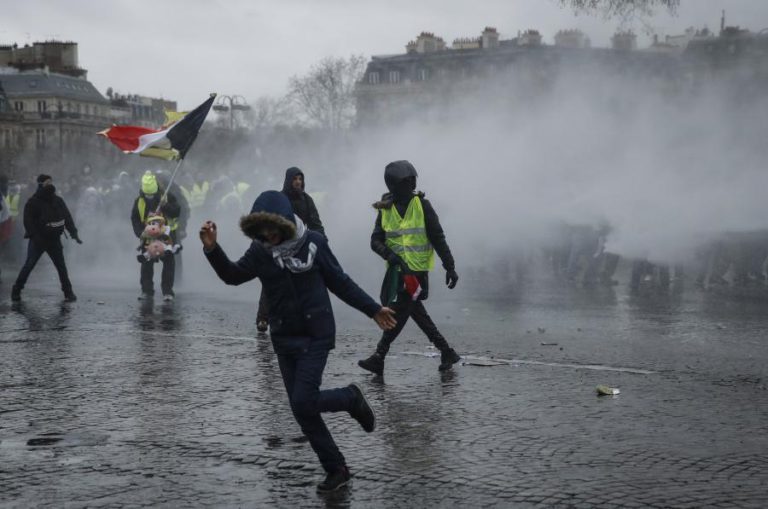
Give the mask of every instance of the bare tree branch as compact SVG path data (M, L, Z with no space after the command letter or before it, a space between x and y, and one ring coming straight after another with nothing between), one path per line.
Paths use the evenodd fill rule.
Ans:
M362 55L353 55L347 59L327 57L310 69L306 75L292 77L289 82L289 96L307 123L331 130L338 130L348 128L354 119L355 112L354 87L356 82L360 80L364 72L366 61Z
M571 7L578 13L600 14L607 18L625 18L640 16L652 16L657 8L662 8L673 14L676 12L681 0L558 0L561 5L565 7Z

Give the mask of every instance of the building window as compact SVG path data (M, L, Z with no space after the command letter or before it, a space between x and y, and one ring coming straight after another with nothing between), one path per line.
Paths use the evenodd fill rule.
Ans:
M373 84L374 85L379 84L380 78L379 72L370 72L368 76L368 80L369 84Z
M417 80L420 81L426 81L428 78L428 70L424 68L422 68L417 71Z
M400 72L398 71L389 71L389 82L395 84L400 82Z
M46 101L42 100L41 101L37 101L37 108L39 113L43 113L47 111L47 106Z
M39 148L44 148L46 144L46 140L45 131L44 129L36 129L36 147Z
M24 111L24 103L21 101L15 101L14 103L14 107L15 111L20 112Z

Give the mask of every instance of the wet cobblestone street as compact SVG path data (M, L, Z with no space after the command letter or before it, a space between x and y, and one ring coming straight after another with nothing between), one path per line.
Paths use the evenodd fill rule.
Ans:
M369 436L346 414L325 415L355 477L350 489L325 497L314 492L323 472L291 416L269 338L255 335L253 302L181 291L175 304L136 302L134 290L80 287L78 303L63 304L53 288L30 289L20 306L0 305L0 507L696 507L768 507L768 403L764 304L715 301L692 291L678 298L651 296L631 298L621 289L596 290L539 288L522 296L498 294L479 300L468 289L461 299L439 291L427 304L441 330L468 362L445 374L437 371L438 360L419 330L410 324L394 345L381 381L359 370L355 362L372 351L378 336L373 323L335 303L340 334L326 371L324 388L359 382L377 411L378 429ZM621 388L618 396L598 397L594 390L599 383ZM494 357L506 361L494 367L472 365L473 359Z

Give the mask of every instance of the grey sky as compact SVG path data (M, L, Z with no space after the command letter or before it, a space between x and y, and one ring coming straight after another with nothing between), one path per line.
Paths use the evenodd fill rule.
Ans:
M495 26L504 38L515 36L518 30L537 28L549 43L560 28L580 28L590 36L595 46L605 46L620 21L573 14L572 10L559 8L557 0L486 0L474 2L447 0L259 0L113 0L101 2L81 0L29 0L6 2L0 22L0 43L23 43L52 38L78 41L81 65L89 70L89 79L103 92L110 86L123 93L136 93L178 100L183 109L203 101L209 92L240 94L251 100L261 95L282 95L290 75L300 74L326 55L404 53L404 45L422 31L432 31L450 43L454 38L477 36L485 26ZM768 0L683 0L679 15L673 18L664 12L651 21L660 34L677 34L689 26L718 28L721 9L727 9L727 22L756 30L768 27Z

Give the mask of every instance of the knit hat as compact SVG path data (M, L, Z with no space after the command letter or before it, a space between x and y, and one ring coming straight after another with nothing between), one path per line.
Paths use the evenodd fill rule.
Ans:
M141 182L141 191L146 195L154 195L158 190L158 184L155 175L150 171L148 169L142 177Z
M52 180L52 177L49 175L44 174L40 174L37 178L36 181L38 184L42 184L46 181L48 180Z

